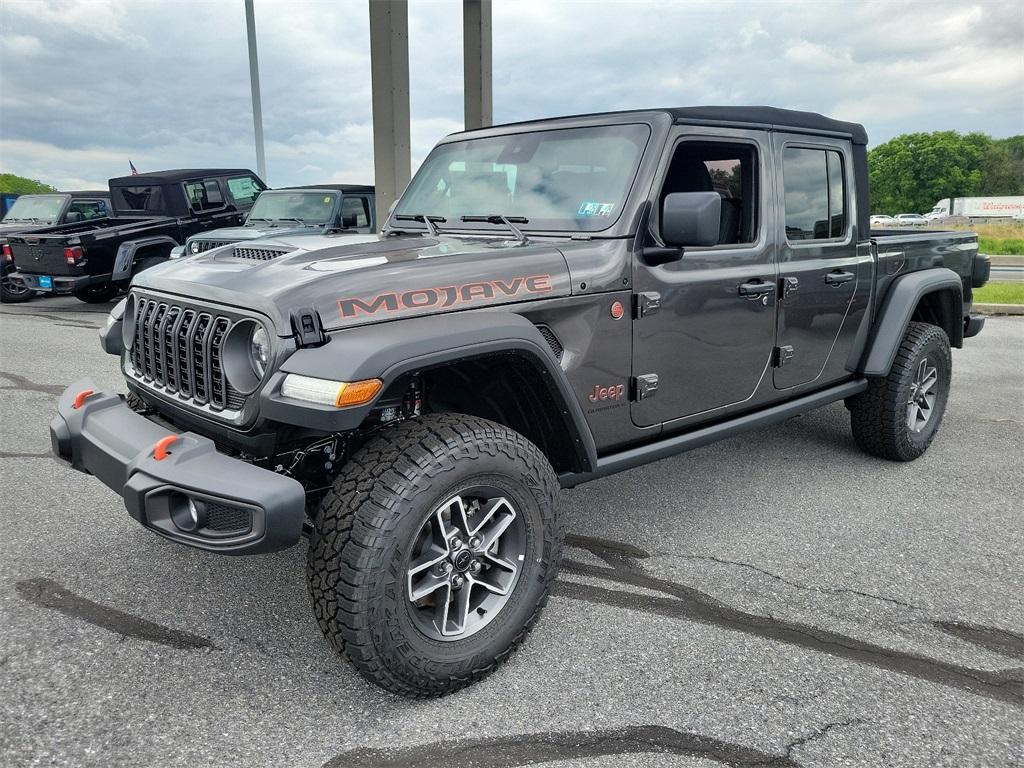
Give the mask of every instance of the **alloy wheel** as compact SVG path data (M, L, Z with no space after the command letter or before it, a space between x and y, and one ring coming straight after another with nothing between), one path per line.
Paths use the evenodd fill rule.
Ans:
M939 376L937 368L931 364L926 356L920 362L911 383L909 399L907 405L907 425L912 432L919 433L925 428L931 418L937 396Z
M461 640L484 628L507 603L516 584L525 555L527 542L525 522L509 498L494 488L476 487L451 497L434 510L421 527L415 539L406 575L407 594L414 623L428 638L445 641Z

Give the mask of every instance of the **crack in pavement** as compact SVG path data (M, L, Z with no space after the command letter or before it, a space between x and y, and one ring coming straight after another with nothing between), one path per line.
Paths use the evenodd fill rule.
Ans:
M740 567L755 571L781 583L803 590L835 595L848 594L880 601L886 602L917 611L925 611L923 607L894 598L845 587L826 587L805 584L793 581L755 565L741 561L733 561L709 555L683 554L671 554L664 557L676 557L682 559L709 561L725 565Z
M50 451L45 452L36 453L26 452L12 452L0 451L0 459L34 458L41 458L54 460L63 465L65 463Z
M939 630L972 644L1000 655L1019 660L1024 660L1024 636L1003 629L957 621L934 621L930 623Z
M0 385L0 390L28 391L54 395L61 395L66 388L65 385L38 384L23 376L5 371L0 371L0 378L6 378L16 383L13 385Z
M793 751L800 747L825 737L829 732L836 728L846 727L864 724L870 721L859 718L852 718L847 720L827 723L810 734L795 739L787 744L784 754L786 759L791 759Z
M5 311L0 313L6 315L14 317L36 317L48 320L56 324L71 327L93 329L97 329L102 327L102 323L98 324L90 323L84 321L60 316L56 314L43 312L15 312ZM71 312L71 314L104 314L93 312Z
M880 668L1018 706L1024 706L1024 669L1017 668L994 671L975 669L908 652L898 651L807 624L749 613L720 602L708 594L686 585L647 575L636 567L633 557L625 554L621 547L609 548L600 540L572 534L565 539L568 544L588 551L605 561L609 568L567 559L562 562L567 572L661 593L669 597L659 597L573 582L559 581L555 583L555 594L572 599L652 613L672 618L694 621L796 646Z
M164 645L178 649L218 648L211 641L204 637L158 624L111 607L102 605L75 594L51 579L43 578L34 578L16 582L15 589L19 597L34 604L56 611L72 618L79 619L114 633Z
M656 725L643 725L616 729L503 735L489 738L461 739L395 748L358 748L341 753L326 762L322 768L414 768L443 765L447 768L512 768L548 762L630 754L666 754L683 755L712 761L735 768L751 768L775 766L781 768L800 768L788 753L799 744L788 746L786 755L776 755L710 737Z

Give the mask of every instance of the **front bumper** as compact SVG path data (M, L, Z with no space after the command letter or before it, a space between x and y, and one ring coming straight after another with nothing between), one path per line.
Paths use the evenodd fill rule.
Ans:
M52 451L76 470L94 475L122 497L129 514L146 527L170 540L208 551L229 554L256 554L288 548L300 540L305 511L305 492L300 482L218 452L212 440L190 432L176 434L133 411L119 395L96 391L75 407L76 394L97 388L86 378L67 388L59 400L57 415L50 424ZM155 444L172 435L176 437L161 460L155 457Z

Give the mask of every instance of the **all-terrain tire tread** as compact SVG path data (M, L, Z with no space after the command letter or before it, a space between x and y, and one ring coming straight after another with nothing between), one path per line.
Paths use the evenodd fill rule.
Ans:
M395 566L383 561L383 543L398 521L395 505L414 487L417 479L436 474L459 460L471 460L485 452L500 451L525 464L524 482L554 500L559 483L550 464L540 449L520 434L493 422L461 414L437 414L405 422L376 434L345 464L318 508L307 557L307 582L318 624L332 646L351 661L366 678L392 692L411 698L430 698L450 693L485 677L506 660L530 632L546 602L558 567L547 568L542 595L518 635L494 658L460 677L454 676L408 680L395 674L388 666L375 640L366 606L374 584L384 570ZM563 531L557 527L552 541L547 542L553 563L558 564ZM391 653L402 652L392 646Z
M858 446L868 454L895 461L910 461L923 454L937 433L937 426L922 445L910 443L906 421L906 404L899 394L914 373L914 363L925 346L938 338L948 361L949 357L949 341L944 329L931 324L913 321L908 326L887 377L870 380L867 390L850 399L850 417L853 436ZM936 415L941 419L942 413Z

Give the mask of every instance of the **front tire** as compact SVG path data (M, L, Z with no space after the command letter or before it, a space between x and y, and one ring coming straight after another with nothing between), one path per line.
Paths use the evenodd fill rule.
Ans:
M560 560L562 534L557 517L558 479L543 453L522 435L489 421L459 414L438 414L410 421L377 434L348 461L318 508L308 553L307 580L317 622L334 649L348 657L366 679L392 692L413 698L447 694L485 677L509 657L531 629L545 603Z
M75 298L86 303L92 304L107 303L119 294L120 288L111 282L97 285L84 288L73 293Z
M872 379L867 390L849 400L851 423L854 438L860 448L871 455L896 461L911 461L922 455L932 442L942 421L951 383L952 362L948 337L943 329L927 323L910 322L889 373L885 378Z

